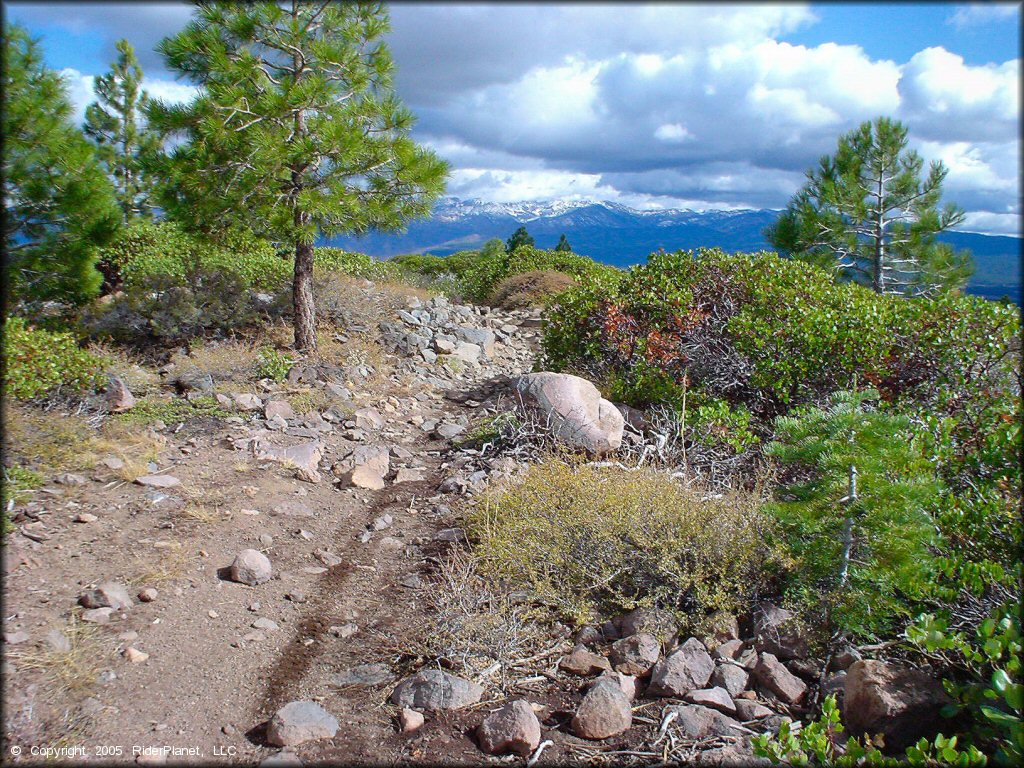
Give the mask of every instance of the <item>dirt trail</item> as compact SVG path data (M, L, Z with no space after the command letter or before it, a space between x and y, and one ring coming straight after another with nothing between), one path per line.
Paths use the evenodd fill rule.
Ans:
M263 725L276 709L295 698L320 700L342 723L338 736L327 746L311 744L293 750L305 760L390 762L410 756L409 740L396 734L391 717L382 705L389 686L339 687L330 682L337 673L370 662L388 662L397 680L414 661L400 641L403 632L425 618L421 577L443 545L433 540L438 531L458 524L437 487L446 474L451 442L425 433L410 415L448 420L479 413L422 381L414 391L399 393L397 409L388 391L355 393L357 406L376 406L388 423L365 441L403 447L410 454L397 463L422 468L422 480L391 484L379 491L333 487L329 473L320 484L300 482L289 467L245 457L229 441L250 428L214 421L166 430L169 443L159 470L182 480L180 487L158 492L118 481L102 469L88 475L84 486L50 486L36 512L46 531L40 542L12 533L6 547L5 634L24 632L29 640L5 647L5 758L18 746L22 760L40 759L41 749L82 748L86 759L123 762L161 760L154 752L168 751L173 763L256 762L278 751L264 744ZM97 625L75 621L77 597L84 590L107 580L126 584L133 595L143 587L155 587L160 595ZM512 334L491 359L455 378L453 389L467 394L510 373L525 369L533 339ZM269 582L252 588L226 579L224 572L238 551L259 548L271 559L276 576ZM353 444L335 430L322 436L327 467ZM429 759L480 759L468 740L452 738L459 746ZM44 637L55 629L71 639L71 648L50 649ZM121 655L129 646L149 655L135 664ZM372 530L375 519L392 518L383 530ZM82 512L97 516L94 522L73 522Z

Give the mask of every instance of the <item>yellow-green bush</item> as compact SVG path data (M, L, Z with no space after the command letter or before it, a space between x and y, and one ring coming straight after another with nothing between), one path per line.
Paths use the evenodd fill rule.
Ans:
M21 317L9 317L4 325L3 342L3 379L6 393L14 398L28 399L57 391L79 394L90 390L101 383L104 362L100 357L80 348L74 337L66 333L56 333L30 327Z
M518 483L492 496L471 512L468 524L484 574L504 580L513 588L527 589L564 617L581 622L643 606L664 608L675 612L684 628L697 629L708 615L718 610L741 610L763 585L775 559L765 544L767 519L759 512L760 495L740 491L718 496L686 488L666 475L645 469L630 471L613 467L599 467L552 458L529 469Z

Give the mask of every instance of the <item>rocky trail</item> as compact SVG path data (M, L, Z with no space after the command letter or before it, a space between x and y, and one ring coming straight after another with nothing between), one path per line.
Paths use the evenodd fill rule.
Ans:
M523 455L487 453L478 436L488 419L514 411L525 392L550 411L545 427L599 453L622 440L624 417L585 380L548 374L515 379L531 371L538 348L538 311L501 311L408 297L404 308L385 303L383 323L339 334L365 334L389 352L376 362L339 367L298 363L280 385L263 379L257 390L215 394L224 414L153 426L164 447L159 459L131 483L121 478L122 460L107 456L91 474L60 474L12 514L16 529L5 541L4 751L18 760L62 759L149 763L350 764L477 764L494 760L544 764L609 760L645 764L684 760L723 765L752 763L750 736L777 728L783 715L799 716L820 693L849 691L848 667L868 710L892 713L878 703L887 683L883 670L865 667L855 652L827 660L808 659L800 637L787 628L788 612L763 604L741 623L726 615L707 638L680 637L669 614L641 609L596 627L530 626L512 618L459 567L466 543L462 516L486 491L526 468ZM166 383L186 399L213 392L210 374L165 369ZM566 433L549 416L585 400L589 421ZM288 396L310 386L324 394L317 407L297 413ZM112 410L131 410L134 397L115 381L106 394ZM369 283L364 299L382 300ZM643 442L626 424L626 439Z

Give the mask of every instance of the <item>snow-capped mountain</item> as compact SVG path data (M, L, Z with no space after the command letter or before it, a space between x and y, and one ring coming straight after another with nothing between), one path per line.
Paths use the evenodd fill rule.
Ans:
M411 222L404 233L373 233L360 237L334 237L322 243L383 258L406 253L427 253L446 255L460 250L478 248L493 237L505 241L519 226L525 226L540 248L553 248L564 233L574 251L603 262L622 267L643 262L654 251L719 247L728 252L770 250L763 233L779 216L778 210L719 210L697 211L683 209L639 210L615 203L591 200L532 201L501 203L442 197L429 219ZM1020 299L1020 239L950 231L939 238L958 248L969 248L975 256L977 270L971 286L984 295L996 297L1007 293Z

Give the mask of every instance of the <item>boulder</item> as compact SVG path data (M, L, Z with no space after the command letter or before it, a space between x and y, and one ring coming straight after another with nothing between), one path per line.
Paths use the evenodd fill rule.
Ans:
M613 643L611 647L610 660L617 671L627 675L638 676L645 676L660 658L661 652L661 644L655 636L645 633L641 633L626 637Z
M524 405L538 408L541 416L549 424L555 438L599 456L618 449L622 441L624 422L622 415L612 403L602 398L599 391L591 382L576 376L547 372L524 375L512 382L514 389Z
M333 738L339 727L338 721L317 703L310 701L293 701L278 710L268 723L266 737L269 743L276 746L291 746L326 738Z
M292 465L311 473L317 472L322 453L321 444L317 441L282 447L268 444L261 441L253 441L253 452L256 459L270 460Z
M618 735L628 730L632 723L632 715L631 702L617 682L608 678L599 678L586 694L571 722L571 730L578 736L589 739L603 739Z
M262 401L258 395L250 393L233 393L232 398L237 408L243 411L253 411L260 410L263 406Z
M390 453L386 446L376 445L358 446L334 471L341 471L341 479L355 486L371 490L382 490L385 486L385 478L390 470Z
M462 361L464 363L472 365L479 365L479 361L482 351L480 345L460 341L455 344L455 349L451 352L451 356Z
M578 645L560 661L559 668L570 673L583 676L595 675L612 668L609 661L604 657L587 650L583 645Z
M796 704L802 699L807 690L807 685L799 678L791 673L772 653L761 653L753 670L753 674L762 685L786 704Z
M698 740L716 736L727 737L734 737L741 736L743 732L735 720L717 711L704 706L692 704L669 707L669 711L675 711L677 716L673 724L678 730L682 737L693 740Z
M289 402L285 400L268 400L264 406L264 417L269 420L278 417L286 420L297 418L294 410Z
M712 652L712 657L716 659L720 659L737 660L746 645L742 640L731 640L722 643L715 648Z
M398 684L392 694L391 701L398 706L424 710L457 709L477 703L483 694L483 688L472 682L437 669L425 669Z
M79 599L79 603L87 609L110 608L117 610L126 610L131 608L133 604L131 597L125 587L115 582L106 582L99 585L94 589L84 592Z
M753 629L755 637L755 648L760 652L766 652L784 660L802 658L808 655L807 641L797 623L795 613L768 603L760 603L753 611Z
M713 673L709 684L725 689L731 696L735 697L745 690L749 681L749 673L743 668L734 664L725 663L718 666Z
M111 374L108 377L108 383L106 391L106 402L111 411L115 413L121 413L129 410L136 405L136 400L124 380L118 376Z
M495 334L489 329L467 326L457 326L452 332L457 339L478 346L486 356L491 357L494 355Z
M536 715L529 703L523 700L518 700L509 703L486 717L476 731L481 749L490 754L501 754L510 752L523 756L528 756L539 746L541 735L540 724Z
M204 393L212 393L214 390L214 383L211 374L192 367L175 375L171 382L179 393L183 394L191 392Z
M724 688L720 687L707 688L689 691L684 698L687 702L708 707L729 715L735 714L736 708L732 698Z
M900 751L922 737L930 738L943 729L944 722L940 715L941 708L952 702L939 681L921 670L874 660L861 660L853 663L846 671L843 707L843 717L851 735L882 733L887 748Z
M272 567L268 558L262 553L253 549L245 549L238 554L230 567L230 578L234 581L251 586L255 586L269 581L272 575Z
M653 697L682 697L689 691L705 687L714 671L714 663L701 642L695 638L690 638L675 651L655 665L651 672L651 681L646 694Z

